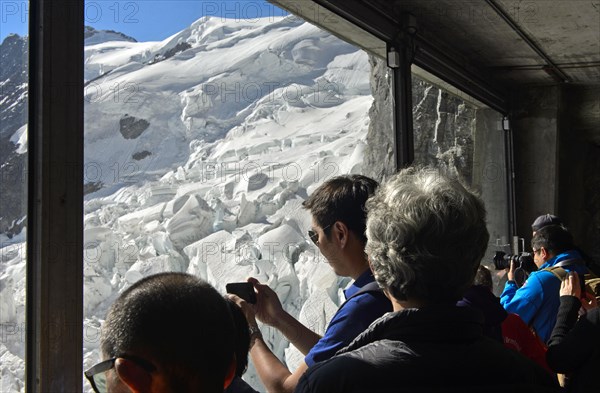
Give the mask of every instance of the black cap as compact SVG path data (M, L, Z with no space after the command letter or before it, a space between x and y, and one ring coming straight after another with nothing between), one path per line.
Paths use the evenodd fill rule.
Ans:
M538 216L532 224L532 229L534 232L537 231L542 228L549 225L561 225L562 227L562 220L558 217L554 215L548 214Z

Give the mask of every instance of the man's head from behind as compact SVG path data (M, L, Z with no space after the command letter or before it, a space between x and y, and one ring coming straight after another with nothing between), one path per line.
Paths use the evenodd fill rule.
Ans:
M376 195L367 202L368 217L367 226L368 241L366 249L376 280L385 291L399 301L416 300L422 304L453 303L460 299L467 288L471 285L481 259L485 252L489 238L485 220L485 209L482 201L455 179L441 175L437 170L408 168L396 174L377 190Z
M303 207L309 210L316 224L320 226L329 237L329 229L335 222L339 221L343 223L364 243L366 243L365 229L366 227L366 217L365 204L367 200L374 192L378 185L376 181L365 176L359 175L346 175L333 178L325 182L313 192L307 200L303 202Z
M188 391L222 391L226 382L231 380L234 369L234 327L229 308L224 298L210 285L197 277L181 273L163 273L140 280L120 295L109 311L102 329L101 349L104 359L117 358L112 369L106 372L108 392L132 391L163 392Z
M486 266L480 265L475 276L473 284L483 286L487 288L491 291L493 290L493 282L492 275L490 271Z
M534 256L534 260L537 266L539 267L546 261L559 254L574 248L573 237L567 229L560 225L549 225L538 229L532 239L531 244Z

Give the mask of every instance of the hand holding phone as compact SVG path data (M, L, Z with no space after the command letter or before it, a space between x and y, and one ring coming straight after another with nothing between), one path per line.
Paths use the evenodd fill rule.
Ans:
M256 294L254 290L254 286L248 282L238 282L236 283L230 283L226 284L226 289L227 293L235 294L247 302L252 304L256 304L257 299L256 298Z

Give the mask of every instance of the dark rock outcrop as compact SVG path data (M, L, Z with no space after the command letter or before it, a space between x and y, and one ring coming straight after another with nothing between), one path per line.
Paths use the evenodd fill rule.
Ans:
M119 32L112 30L97 30L90 26L85 26L84 35L84 39L87 45L91 44L100 43L101 41L96 40L100 34L104 33L105 35L109 36L111 40L116 41L120 41L137 42L137 40L131 37Z
M182 52L187 49L191 48L190 44L186 42L180 42L174 47L166 51L163 55L164 59L170 58L171 57L178 53Z
M148 156L152 155L152 153L146 150L138 152L137 152L132 155L132 157L133 159L138 161L143 159L147 157Z
M126 114L120 119L119 126L120 126L119 130L122 135L125 139L135 139L139 137L150 125L150 124L147 120L130 116Z

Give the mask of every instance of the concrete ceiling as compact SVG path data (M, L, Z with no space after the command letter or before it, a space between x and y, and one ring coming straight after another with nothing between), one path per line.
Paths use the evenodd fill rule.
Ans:
M496 85L548 85L560 83L583 84L600 84L600 2L592 0L530 0L526 1L488 0L469 1L455 0L270 0L270 1L358 46L379 56L385 56L385 37L400 30L402 14L407 12L415 16L418 24L418 38L447 54L466 68L475 70Z

